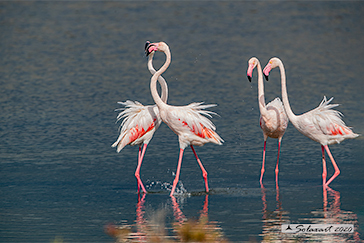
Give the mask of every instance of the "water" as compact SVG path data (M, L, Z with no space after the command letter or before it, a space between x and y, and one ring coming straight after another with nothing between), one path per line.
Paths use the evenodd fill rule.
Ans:
M257 241L292 240L292 236L280 234L278 226L282 223L354 223L356 233L349 235L302 236L299 240L325 241L358 240L363 238L364 209L363 204L363 137L330 147L342 173L331 183L332 191L322 191L321 180L322 167L320 146L297 132L290 123L282 142L278 191L274 181L274 171L277 148L276 140L268 139L264 191L259 184L263 138L258 122L256 70L251 85L246 78L247 60L256 55L264 66L272 56L279 56L285 64L290 102L294 113L299 114L318 106L324 95L335 97L334 103L342 104L338 109L345 115L344 120L356 133L363 134L363 87L361 79L363 58L363 2L205 2L4 2L0 3L0 86L0 169L0 242L114 242L115 240L104 232L104 227L110 223L117 225L133 225L150 220L162 209L164 222L170 235L173 222L180 221L181 217L199 219L202 213L210 218L229 241ZM202 101L219 105L212 109L220 115L212 119L225 143L221 146L209 144L196 150L209 174L209 184L212 190L208 197L203 193L204 185L200 170L190 149L186 148L178 190L185 192L174 200L168 196L178 158L178 138L163 124L148 147L140 175L151 193L138 203L134 173L137 160L137 147L127 147L119 155L110 146L117 137L116 111L118 101L137 100L144 104L153 104L149 89L150 75L147 70L143 47L146 40L163 41L169 44L172 54L172 63L164 75L169 85L169 104L180 105ZM265 82L266 102L280 96L279 71L273 70L269 82ZM159 67L164 60L163 54L155 54L155 66ZM333 174L333 167L328 162L328 174Z

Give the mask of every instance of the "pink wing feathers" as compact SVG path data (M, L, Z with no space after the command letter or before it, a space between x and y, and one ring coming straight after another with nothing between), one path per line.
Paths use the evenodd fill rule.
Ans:
M215 104L203 105L203 103L192 103L188 105L180 107L174 107L168 115L173 116L173 120L177 121L180 123L175 125L171 124L170 127L178 134L195 135L199 138L195 139L190 136L189 135L188 142L194 145L202 145L206 143L211 142L217 144L222 144L223 141L219 135L215 132L216 128L215 125L206 117L213 117L209 114L217 114L215 113L204 109L216 106Z
M354 138L359 135L354 133L349 127L347 127L342 119L342 113L336 110L331 109L340 105L338 104L328 104L333 100L333 96L331 99L327 100L325 95L323 99L318 107L311 111L302 115L307 119L310 119L317 133L321 133L323 135L327 137L327 144L339 143L347 138Z
M117 110L124 110L120 112L117 118L118 121L122 119L120 134L116 142L111 147L117 147L117 152L120 152L127 144L134 145L148 144L152 138L155 131L159 126L161 124L161 120L159 115L159 111L156 105L150 106L144 106L140 103L136 101L135 102L128 100L125 102L118 102L126 107Z

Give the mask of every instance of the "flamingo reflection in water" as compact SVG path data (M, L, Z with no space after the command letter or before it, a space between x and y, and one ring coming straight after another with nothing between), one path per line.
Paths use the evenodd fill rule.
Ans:
M145 219L145 200L146 194L142 195L138 194L138 201L136 205L136 224L132 225L115 226L111 224L106 227L106 233L112 236L118 241L115 242L156 242L161 243L184 242L202 242L229 242L224 239L222 231L216 222L208 221L208 195L205 195L205 198L203 208L200 212L199 219L195 220L188 219L181 210L177 199L171 195L171 199L175 223L173 223L173 234L171 237L168 233L168 228L165 227L165 219L166 213L165 209L155 212L150 219Z
M324 242L363 242L360 238L358 230L358 222L357 215L350 211L345 211L340 208L341 204L341 200L340 192L334 190L327 186L323 188L323 209L310 212L316 217L312 217L312 223L319 224L354 224L354 233L350 234L333 234L323 235L317 234L317 237Z
M316 242L363 242L360 238L358 231L358 222L357 215L350 211L345 211L340 209L340 193L327 186L323 188L323 208L312 211L311 210L310 217L301 219L302 221L309 222L313 224L354 224L354 233L350 234L289 234L281 232L281 225L292 223L290 220L289 211L283 210L279 188L276 191L276 208L273 212L268 210L268 204L266 198L266 189L262 187L262 201L263 205L262 212L263 215L262 220L263 224L262 233L262 242L305 242L309 241Z
M171 239L176 237L168 237L166 234L166 229L164 226L165 215L163 210L158 211L152 215L153 216L149 219L144 218L145 212L145 199L146 195L144 192L142 195L138 192L138 200L136 206L136 217L135 224L131 225L126 224L121 226L117 226L112 224L107 225L105 230L107 234L115 238L117 243L122 242L140 243L143 242L147 243L154 242L158 242L165 243L176 242Z
M262 209L262 221L263 225L262 229L262 233L261 235L263 239L262 242L279 242L283 241L285 242L291 238L290 234L285 234L281 233L281 224L285 224L290 222L289 213L288 211L283 210L282 205L280 198L280 193L279 188L277 183L276 185L276 207L274 211L268 210L268 204L266 198L267 190L263 187L261 188L263 208Z
M178 238L182 242L228 242L223 236L222 229L218 226L217 222L209 221L208 216L208 195L205 195L205 199L204 203L203 208L200 213L200 216L198 220L187 219L181 210L179 205L175 197L171 196L172 203L174 215L176 222L174 225L174 230L177 234Z

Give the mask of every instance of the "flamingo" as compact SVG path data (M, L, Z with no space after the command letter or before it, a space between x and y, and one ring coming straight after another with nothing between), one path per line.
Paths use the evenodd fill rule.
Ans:
M137 101L134 102L129 100L125 102L117 102L120 104L125 106L125 108L117 117L118 121L122 119L120 134L118 138L112 147L117 147L117 152L119 152L128 144L132 146L139 145L138 164L135 172L135 176L137 180L138 188L139 193L140 187L145 194L147 192L140 178L140 170L142 162L147 146L160 125L162 121L159 114L159 108L155 105L144 106ZM159 75L158 80L162 89L162 95L161 99L166 103L168 96L168 87L165 79ZM152 52L148 60L148 68L152 75L156 72L152 64L154 52Z
M270 59L263 71L267 80L270 72L273 68L279 67L281 75L281 89L283 102L285 110L289 119L296 129L304 135L313 140L321 144L323 167L323 171L322 175L323 181L323 187L325 188L341 173L329 149L328 145L337 144L348 138L355 138L360 135L354 133L350 128L346 126L344 122L341 118L343 114L338 111L331 109L338 106L338 104L329 104L334 98L327 100L325 95L319 106L312 110L298 116L293 113L290 106L287 93L285 70L282 61L278 58L275 57ZM326 180L327 174L325 156L325 149L331 161L335 170L333 175L327 182Z
M281 101L278 97L266 105L265 103L264 90L263 75L260 62L256 57L252 57L248 62L247 77L251 83L252 74L255 67L257 67L258 73L258 100L260 112L260 126L263 131L264 141L263 155L263 159L261 171L260 182L261 186L263 187L262 181L265 170L265 164L266 142L268 137L274 138L278 139L278 149L277 162L275 171L276 177L276 183L278 186L278 174L279 170L278 168L281 143L282 138L286 130L288 123L288 118L284 109Z
M151 93L154 100L159 109L160 116L163 122L167 124L172 131L178 135L180 150L176 174L170 194L171 197L173 195L179 179L180 172L184 149L189 145L190 146L201 169L205 183L206 192L209 192L207 177L207 172L203 166L193 146L196 145L201 146L207 143L212 143L221 145L223 141L219 135L215 131L216 129L214 125L207 117L211 117L211 115L216 113L204 109L216 106L215 104L203 105L203 103L192 103L186 106L175 106L169 105L159 97L156 87L156 82L158 78L168 67L171 61L171 54L168 45L163 42L151 43L146 47L146 55L154 51L164 52L166 56L166 60L162 67L152 76L150 84Z

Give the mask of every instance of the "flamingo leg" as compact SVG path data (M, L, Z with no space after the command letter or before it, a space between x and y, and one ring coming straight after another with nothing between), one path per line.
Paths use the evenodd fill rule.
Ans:
M278 145L278 149L277 162L275 171L276 177L276 187L278 187L278 175L279 171L278 167L279 163L280 149L281 145L281 141L279 138Z
M143 145L143 149L142 151L140 146L139 148L138 159L138 163L137 168L135 172L135 176L137 180L138 186L138 194L140 190L141 187L143 189L141 190L145 193L147 192L140 178L140 170L142 162L147 146L147 144L145 144Z
M262 178L263 180L263 175L265 171L265 161L266 145L266 140L264 140L263 156L262 166L261 171L260 181L261 187L263 187Z
M334 175L326 182L325 186L328 186L340 173L340 171L330 151L328 147L328 145L325 145L324 147L326 151L329 156L334 167L335 171Z
M172 189L170 195L171 196L173 196L175 189L179 180L180 171L182 162L183 155L184 149L180 148L179 160L178 162L176 175L173 183Z
M196 152L195 151L194 147L191 144L190 146L193 152L200 167L202 171L204 180L205 182L205 186L207 194L209 192L208 181L207 176L208 174L199 158L198 157Z
M137 173L138 169L141 156L141 150L142 152L141 146L139 146L138 159L138 163L137 168L135 172L135 176L137 180L137 186L138 194L140 194L140 186L137 174L139 173L138 171ZM140 170L140 169L139 167L139 172ZM140 179L140 174L139 177Z
M323 186L325 186L326 185L327 171L325 158L325 154L324 150L325 150L323 145L321 145L322 150L322 154L323 170L322 176L323 182Z

